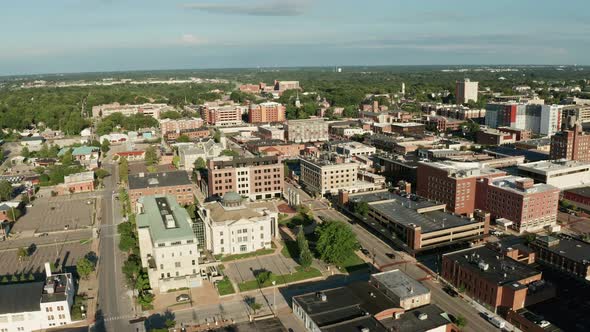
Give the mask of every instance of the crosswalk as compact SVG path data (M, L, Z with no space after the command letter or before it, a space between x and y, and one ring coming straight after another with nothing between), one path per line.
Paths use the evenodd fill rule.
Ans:
M106 322L114 321L119 320L129 320L135 318L137 318L137 316L133 315L123 315L119 316L105 317L103 320Z

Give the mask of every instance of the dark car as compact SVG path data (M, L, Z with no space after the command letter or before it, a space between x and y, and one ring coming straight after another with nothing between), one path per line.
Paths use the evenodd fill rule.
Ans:
M457 291L456 291L450 287L448 286L447 286L442 289L449 295L453 297L457 297L458 295Z
M395 258L395 254L393 253L386 253L386 256L391 259L394 259Z
M365 249L366 248L361 248L360 250L364 255L369 256L370 254L369 250Z

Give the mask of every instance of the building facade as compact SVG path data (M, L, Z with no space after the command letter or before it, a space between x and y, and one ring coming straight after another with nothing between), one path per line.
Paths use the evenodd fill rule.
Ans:
M122 105L116 102L116 103L93 106L92 109L92 114L93 118L101 118L106 117L115 113L120 113L125 116L128 116L136 114L142 114L146 116L150 116L156 119L159 119L161 113L167 111L171 111L175 109L169 105L163 104L153 104L149 103L137 105Z
M220 106L212 105L205 104L200 107L200 113L203 120L208 124L218 126L234 126L239 125L243 123L242 119L242 115L245 109L243 106L231 105Z
M567 236L553 237L555 236L540 236L528 245L535 251L537 261L550 266L570 275L590 281L590 244Z
M306 159L300 160L301 172L300 181L309 192L322 196L328 194L337 194L339 190L344 189L350 190L355 187L357 180L357 174L359 170L359 164L354 162L345 162L339 163L321 159Z
M478 98L478 82L472 81L465 79L466 80L456 82L456 92L455 90L456 102L458 104L465 104L471 102L477 102Z
M302 143L322 141L329 141L329 124L323 119L305 119L303 120L288 120L284 126L287 141L298 143Z
M250 105L248 113L248 123L261 123L280 122L284 122L286 119L286 110L285 106L279 103L273 102L265 102L260 104Z
M193 185L188 176L187 172L183 171L171 171L167 172L147 173L141 173L134 175L129 175L128 180L128 192L132 207L135 207L135 203L143 196L163 195L170 195L176 198L177 202L182 205L188 205L194 203Z
M173 196L161 195L144 196L139 199L136 206L137 212L137 226L138 238L142 267L147 270L151 288L160 292L164 293L171 289L190 287L197 287L201 285L201 279L199 265L199 257L198 242L192 228L192 221L186 210L177 203Z
M166 119L160 120L160 128L162 137L166 137L168 133L173 132L178 132L195 129L203 127L204 123L203 119L199 118L170 119Z
M520 233L525 232L535 232L556 225L560 190L553 186L541 183L535 184L533 179L510 176L505 177L487 178L482 180L481 188L478 194L476 205L479 208L491 213L492 218L503 218L512 222L511 228Z
M207 170L202 174L201 183L201 189L203 193L209 197L216 196L221 197L228 192L234 192L246 196L252 200L267 199L281 197L284 187L284 167L276 156L268 156L264 157L242 158L235 158L230 161L209 161Z
M245 202L241 195L234 192L227 192L220 201L204 204L197 212L204 225L205 241L205 248L216 255L220 254L224 255L241 254L271 248L273 239L278 237L278 212L272 202L255 202L251 203Z
M557 133L551 137L550 154L550 158L554 160L559 159L574 160L590 162L590 134L584 133L581 124L576 124L572 130L565 130Z
M586 162L571 160L560 160L548 161L543 161L521 164L517 166L519 175L531 178L537 183L544 183L558 188L562 190L585 186L590 184L590 162Z
M64 183L56 186L56 190L58 195L62 195L78 193L89 192L94 191L94 174L93 170L88 172L78 173L65 176L64 179Z

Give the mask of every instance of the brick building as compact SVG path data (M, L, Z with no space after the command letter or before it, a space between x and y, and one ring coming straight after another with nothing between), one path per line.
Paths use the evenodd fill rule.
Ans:
M563 198L569 201L573 204L585 210L590 211L590 187L588 186L583 187L566 190L563 193Z
M285 139L285 133L284 129L275 127L267 126L260 126L258 129L258 137L259 135L262 139L271 140L279 140L284 141Z
M416 193L421 196L445 203L450 211L460 214L472 214L476 208L475 202L478 179L491 178L507 175L505 172L495 169L483 167L476 163L445 162L420 162L417 171L417 184Z
M329 141L329 124L323 119L319 118L316 119L288 120L284 126L286 139L289 141L297 143L302 143L322 141Z
M512 133L516 135L515 138L517 142L522 141L528 140L532 139L532 132L531 130L523 129L508 127L498 127L498 129L502 132L508 133Z
M516 142L516 134L502 131L495 129L489 129L485 130L481 130L476 132L475 142L478 144L487 145L500 145L514 143Z
M132 151L116 152L118 153L114 154L120 158L125 158L129 161L140 161L145 159L145 151L144 151L134 150L136 151Z
M590 162L590 134L584 133L580 124L576 124L572 130L565 130L557 133L551 137L550 158L553 160L562 159L584 161Z
M188 129L182 129L178 131L173 131L169 132L163 137L168 141L176 141L179 137L183 135L189 137L190 140L196 140L204 138L211 136L211 132L208 128L204 127Z
M466 294L477 301L490 306L495 309L510 310L517 310L524 307L529 283L541 280L541 272L535 270L527 265L509 258L490 248L481 247L466 249L442 255L442 277L456 287L460 289L465 289Z
M286 110L285 106L279 103L273 102L266 102L254 105L250 105L248 116L248 122L251 123L285 122L286 118Z
M284 186L284 167L277 156L269 156L265 157L241 158L235 158L229 161L217 161L209 160L207 169L201 175L200 183L202 192L209 197L216 196L221 197L228 192L234 192L240 195L249 197L252 200L266 199L278 197L281 197Z
M221 106L204 104L200 108L200 113L202 118L207 124L219 126L229 126L238 125L242 123L242 114L244 110L244 107L235 105L229 105Z
M583 279L590 280L590 245L586 242L578 240L565 236L558 237L548 236L539 237L529 245L536 254L536 260L566 273Z
M301 151L305 148L305 144L291 143L287 143L283 141L279 140L267 139L269 140L257 140L249 142L245 144L246 148L251 152L257 154L261 154L271 156L280 156L286 158L291 158L298 157L301 153Z
M56 190L59 195L63 195L76 193L89 192L94 191L94 171L87 171L89 172L78 173L69 175L64 177L64 183L56 186Z
M525 231L530 232L538 231L556 224L558 205L560 190L553 186L541 183L535 185L533 179L511 176L504 177L486 178L480 180L481 184L476 196L476 208L482 209L491 213L492 218L503 218L512 222L511 228L521 233Z
M128 180L129 192L129 197L133 208L135 208L135 204L140 197L151 195L169 195L175 197L178 203L182 205L188 205L194 203L193 189L193 185L185 171L172 171L168 172L148 173L141 173L134 175L129 175Z
M160 128L162 137L166 137L167 134L171 132L179 132L185 130L195 129L203 127L204 123L203 119L199 118L186 118L184 119L166 119L160 120Z
M395 133L402 134L423 135L424 133L425 128L424 124L417 123L413 122L401 122L397 123L392 123L391 126L391 131Z

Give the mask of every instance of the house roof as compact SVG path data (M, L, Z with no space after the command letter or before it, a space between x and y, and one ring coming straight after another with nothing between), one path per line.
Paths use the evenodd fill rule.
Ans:
M96 151L99 151L100 149L99 147L89 146L79 146L81 147L76 147L72 149L72 155L74 156L89 155ZM63 148L59 151L58 156L61 156L65 154L70 148Z
M137 228L149 228L150 235L153 242L172 241L176 241L186 239L190 240L195 238L193 231L190 217L185 209L179 205L173 196L156 195L154 196L144 196L139 199L139 203L143 205L143 212L137 215ZM167 222L171 216L173 219L175 227L167 227Z

